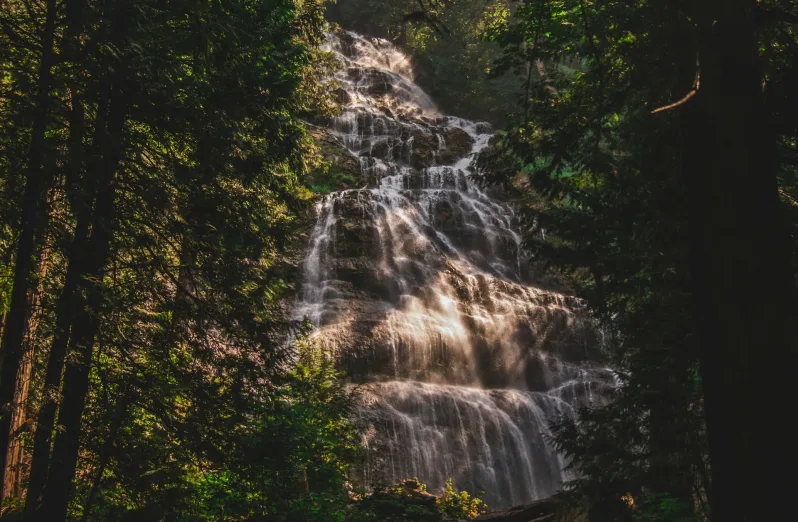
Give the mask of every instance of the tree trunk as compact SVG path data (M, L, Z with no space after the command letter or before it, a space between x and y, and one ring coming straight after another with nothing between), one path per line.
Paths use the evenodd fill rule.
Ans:
M77 221L75 233L67 252L68 266L63 287L56 306L56 323L45 372L44 397L37 418L25 509L25 520L32 520L39 505L47 477L50 456L51 440L54 428L63 368L76 306L76 295L79 281L82 276L81 267L85 265L80 259L87 248L93 198L92 189L88 186L78 189L76 181L82 166L83 106L81 100L73 100L70 128L70 170L77 170L67 176L67 193L72 194L71 198L76 209ZM99 144L102 140L107 103L105 96L99 104L97 126L93 142Z
M12 409L9 447L2 494L3 498L21 496L23 473L26 462L26 455L21 437L29 428L27 407L35 344L35 338L41 316L41 302L44 291L44 283L47 273L48 266L49 248L44 247L41 251L39 262L39 272L37 289L33 292L29 300L31 311L31 315L27 323L23 354L17 381L17 389Z
M80 263L69 263L62 290L56 306L56 323L45 373L43 400L37 418L25 508L25 520L32 520L40 502L48 470L52 437L63 368L74 312L74 297L80 277ZM67 144L69 159L65 168L66 195L75 214L76 224L74 235L66 254L68 260L72 260L86 249L95 189L89 182L81 184L81 174L83 170L85 122L85 112L80 73L76 73L68 82L69 133ZM66 28L62 44L64 61L75 64L80 64L86 5L84 0L71 0L66 3ZM104 132L108 105L108 89L104 86L100 91L95 132L93 143L99 143Z
M28 158L28 168L22 204L22 223L17 249L12 293L0 350L0 484L4 484L11 425L11 408L17 388L17 378L23 351L25 323L29 315L28 296L31 289L31 275L34 269L34 241L37 219L47 186L42 167L45 153L45 135L49 113L49 94L52 83L52 70L55 60L53 48L56 18L56 0L47 0L45 23L41 41L42 51L39 65L37 90L34 100L34 114Z
M40 521L60 522L65 520L70 491L77 465L82 415L88 390L94 342L102 309L102 277L109 253L113 226L116 177L123 151L124 125L127 117L126 74L128 65L126 56L122 56L121 61L115 65L111 86L111 95L107 125L99 150L103 155L94 174L98 187L87 252L76 252L76 259L70 259L70 265L74 262L79 263L81 275L78 287L84 291L75 294L77 304L67 352L74 356L67 358L63 380L63 397L58 415L59 429L54 440L52 457L43 497ZM129 22L125 8L115 6L113 34L124 54L124 25Z
M76 234L70 249L71 254L64 285L57 307L56 328L45 371L44 396L37 419L25 508L25 520L33 520L40 503L49 467L51 440L54 428L61 379L73 315L78 281L81 275L79 271L80 264L75 261L80 250L87 241L85 237L89 227L84 217L78 224Z
M81 421L89 386L89 378L94 342L102 306L102 291L97 279L101 277L108 255L110 246L115 180L113 176L103 186L98 194L96 216L93 224L89 248L88 268L80 286L86 290L86 298L79 307L72 328L69 351L76 356L69 359L65 368L63 384L63 398L58 417L59 430L54 441L52 460L43 498L44 520L56 522L65 520L70 490L77 463Z
M688 156L693 160L689 183L691 216L693 272L698 326L702 345L701 364L711 466L712 519L719 522L781 520L793 509L791 496L795 480L785 480L783 471L798 467L791 426L798 381L791 374L796 366L796 297L786 230L777 193L775 139L765 110L755 22L756 0L715 0L703 4L704 12L700 14L700 87L692 108L688 142L694 145Z

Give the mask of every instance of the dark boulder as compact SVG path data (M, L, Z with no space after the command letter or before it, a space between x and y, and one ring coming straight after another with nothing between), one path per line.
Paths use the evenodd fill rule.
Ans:
M456 127L447 128L443 133L443 137L445 142L445 148L448 153L452 155L455 160L465 157L470 153L474 143L474 139L465 131Z
M388 94L393 91L393 86L389 83L383 82L373 84L366 88L366 92L371 95L376 96L380 96Z
M341 105L348 105L351 101L351 97L349 93L345 89L341 88L338 88L333 91L333 94L337 102Z
M492 128L490 124L486 122L479 122L475 125L475 129L478 134L490 134L493 132Z
M436 507L437 496L429 493L414 479L404 480L400 485L376 490L360 503L359 509L374 514L381 520L388 521L427 522L439 522L442 518Z
M417 169L421 169L435 165L435 155L439 148L439 144L438 137L434 134L430 132L415 132L412 137L412 151L410 155L409 162L411 166Z
M542 499L526 505L514 507L482 515L474 520L481 522L555 522L557 514L557 507L555 503L552 499Z

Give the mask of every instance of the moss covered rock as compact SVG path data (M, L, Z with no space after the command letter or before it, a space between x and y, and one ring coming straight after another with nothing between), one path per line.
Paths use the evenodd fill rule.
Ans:
M315 130L311 132L322 157L322 164L311 171L306 183L313 192L320 193L328 193L355 187L361 184L361 170L358 158L349 152L339 140L329 132L322 130Z

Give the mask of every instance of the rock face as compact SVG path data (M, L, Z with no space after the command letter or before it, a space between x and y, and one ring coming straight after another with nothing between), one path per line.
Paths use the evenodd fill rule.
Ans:
M408 479L401 482L398 486L381 488L376 490L360 502L356 509L377 516L379 521L426 522L442 522L442 516L436 508L437 496L427 492L417 480Z
M464 130L458 127L452 127L444 130L443 135L444 142L443 149L443 153L441 156L441 164L453 164L458 160L469 155L474 145L474 139ZM473 132L479 132L476 125Z
M555 503L550 499L543 499L526 505L518 506L490 513L477 517L474 521L482 522L556 522L557 509Z
M362 177L359 159L350 152L334 134L325 129L314 129L311 134L320 150L324 165L311 172L310 179L311 187L318 192L330 192L350 188L364 181Z
M485 514L473 519L476 522L588 522L587 517L582 513L561 505L554 498L546 498L528 504L495 511Z
M570 415L577 406L601 399L603 390L614 385L612 373L591 364L589 354L600 345L600 334L574 297L544 289L531 277L513 209L489 196L470 181L473 159L492 137L490 126L440 114L431 99L412 82L412 71L406 57L389 43L348 33L331 35L328 45L344 64L337 78L350 98L329 131L359 164L359 184L321 199L303 266L303 288L295 313L317 324L319 337L336 355L339 366L361 385L359 417L365 427L366 463L356 472L363 485L379 479L389 482L415 475L435 490L452 477L455 486L485 493L485 501L493 508L512 506L552 495L563 481L562 462L545 440L546 425L553 415Z

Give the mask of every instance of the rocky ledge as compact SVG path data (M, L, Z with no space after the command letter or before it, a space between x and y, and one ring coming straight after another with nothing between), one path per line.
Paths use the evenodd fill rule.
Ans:
M527 505L518 506L485 514L475 519L476 521L485 522L555 522L557 513L556 504L550 499L543 499Z
M393 486L377 486L371 492L361 496L353 493L351 504L353 520L373 522L498 522L587 522L586 518L562 507L554 498L543 499L527 504L483 514L487 506L477 497L473 497L466 493L459 493L450 488L437 494L432 494L426 490L426 486L415 479L406 479Z

